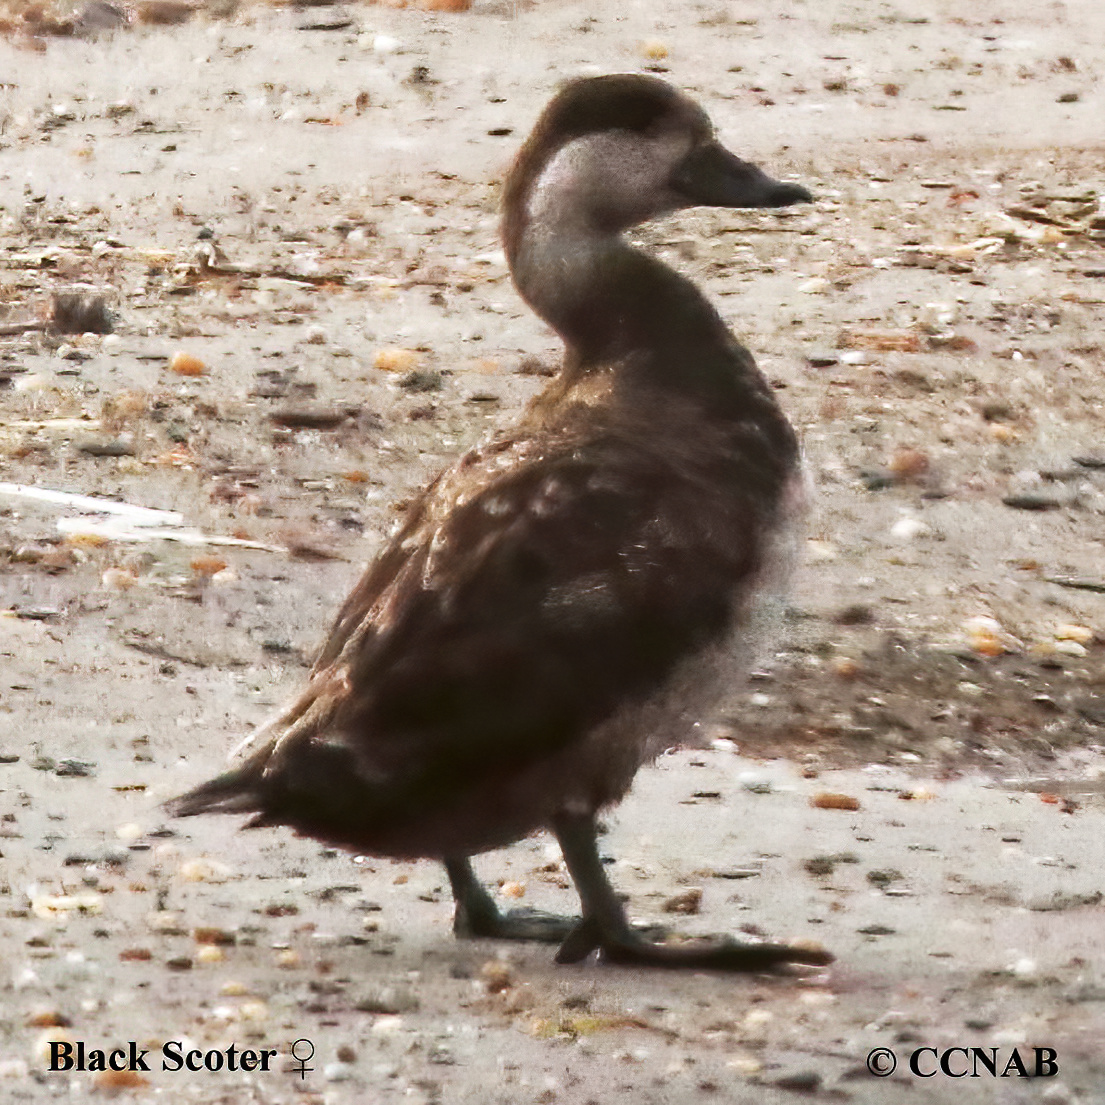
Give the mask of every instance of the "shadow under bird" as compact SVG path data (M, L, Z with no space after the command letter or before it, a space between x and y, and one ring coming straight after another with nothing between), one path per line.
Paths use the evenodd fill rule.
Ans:
M823 965L833 957L816 947L715 938L674 944L653 942L631 924L605 873L596 845L596 814L624 797L640 765L689 736L690 723L719 697L723 672L737 654L799 493L799 458L795 436L753 360L692 282L624 241L622 232L653 217L690 207L773 208L811 200L804 187L774 180L721 147L705 111L665 82L639 74L573 80L552 99L523 146L505 182L503 240L516 288L566 344L562 368L514 427L467 454L435 479L411 505L401 529L361 578L341 609L302 694L248 743L261 745L238 766L168 803L173 814L252 813L251 826L286 824L303 834L368 855L443 860L455 898L457 935L559 942L558 962L577 962L596 950L609 962L751 971L787 961ZM476 877L469 858L542 829L554 832L582 903L578 919L518 909L504 915Z

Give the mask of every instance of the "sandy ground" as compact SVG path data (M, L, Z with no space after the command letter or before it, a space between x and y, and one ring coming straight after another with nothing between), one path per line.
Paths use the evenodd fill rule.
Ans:
M70 508L0 494L0 1099L42 1102L113 1092L172 1102L787 1102L797 1100L1048 1103L1105 1101L1103 917L1105 383L1103 379L1105 12L1092 0L1046 5L877 4L626 3L616 8L550 0L443 15L362 5L203 11L181 26L130 26L96 37L34 37L10 23L0 54L0 482L109 497L182 515L186 528L264 547L107 539ZM157 803L216 771L235 742L296 686L339 601L413 489L460 450L511 418L557 362L557 342L514 296L496 236L497 182L540 107L565 75L653 67L704 102L730 148L814 189L817 204L776 214L691 212L641 230L640 241L705 286L762 365L802 434L815 490L806 557L759 671L706 726L711 748L672 755L642 774L603 842L634 916L697 932L745 931L821 941L839 956L832 969L763 977L650 974L595 965L556 968L547 947L455 943L443 871L338 854L279 830L237 835L225 819L166 824ZM117 1077L45 1071L48 1038L101 1047L184 1039L197 1049L277 1048L279 1070ZM505 902L575 909L555 847L542 837L478 861ZM1057 1051L1056 1078L919 1078L906 1069L912 1049L959 1047ZM114 334L10 333L75 283L102 290L117 313ZM880 1080L865 1065L876 1046L897 1052L899 1071ZM313 1043L312 1072L286 1070L294 1039ZM813 808L824 791L858 798L859 810ZM176 353L205 363L198 377L169 370Z

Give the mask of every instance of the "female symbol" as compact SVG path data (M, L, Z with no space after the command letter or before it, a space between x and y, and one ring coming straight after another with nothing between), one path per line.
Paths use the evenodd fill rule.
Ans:
M299 1064L298 1072L303 1080L307 1072L315 1069L307 1065L308 1061L315 1055L315 1048L311 1040L304 1038L296 1039L291 1045L290 1050L292 1056ZM298 1045L305 1045L306 1049L309 1049L304 1056L299 1056L297 1052Z

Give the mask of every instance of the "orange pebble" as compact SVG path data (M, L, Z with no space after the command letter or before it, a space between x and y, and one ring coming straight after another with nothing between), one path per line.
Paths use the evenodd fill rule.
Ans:
M890 459L888 465L889 470L900 478L906 479L918 477L928 471L930 464L929 457L922 451L910 448L904 448L896 451Z
M109 543L109 539L99 534L74 532L66 535L65 540L68 545L78 548L100 548L105 546Z
M204 554L194 558L190 564L192 571L199 575L212 576L226 569L228 565L226 561L220 557L208 554Z
M203 361L189 354L178 351L174 353L168 364L169 370L179 375L189 377L196 377L204 375L207 371L207 366Z
M69 1027L72 1023L68 1017L55 1010L38 1012L27 1019L26 1024L31 1027Z
M374 365L378 370L390 372L408 372L417 367L421 360L421 356L417 351L400 348L383 348L376 351L374 359Z
M860 809L860 801L854 797L840 793L820 792L811 797L810 804L813 808L826 809L837 809L849 811L854 811Z

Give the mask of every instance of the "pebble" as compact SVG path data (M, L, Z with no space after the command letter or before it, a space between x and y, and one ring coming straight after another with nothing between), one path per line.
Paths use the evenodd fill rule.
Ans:
M421 354L414 350L395 347L387 347L377 350L374 356L374 367L380 371L410 373L418 367L422 359Z
M48 1028L38 1035L32 1047L32 1057L40 1064L44 1066L48 1063L51 1055L51 1043L59 1041L74 1043L74 1036L64 1028Z
M810 797L810 807L821 809L835 809L849 811L855 811L860 809L860 803L858 799L850 795L828 792L820 792Z
M1057 891L1051 894L1033 898L1027 904L1028 909L1035 912L1057 912L1087 906L1098 906L1105 896L1101 891L1086 893L1073 893L1067 894Z
M218 861L204 857L200 857L183 862L178 870L178 875L186 881L196 882L219 883L226 882L233 870L228 866Z
M188 22L201 6L186 0L141 0L133 9L137 23L156 26L176 26Z
M908 541L927 534L931 532L927 524L917 518L910 516L904 516L894 523L890 530L891 536L897 539Z
M902 448L894 452L887 465L888 470L903 480L914 479L925 474L930 469L930 460L927 454L920 450L909 448Z
M976 615L964 621L962 627L972 650L982 656L992 658L1000 655L1015 648L1017 643L1008 635L997 620L987 615Z
M514 986L514 976L508 964L497 960L493 960L485 963L481 968L480 974L484 987L488 993L501 993Z
M195 942L202 945L232 945L236 943L236 934L232 931L214 926L199 926L194 929L192 935Z
M198 377L207 373L208 367L202 360L179 350L170 359L168 363L168 369L178 375L188 377Z
M380 1016L373 1024L371 1030L373 1034L380 1035L391 1035L401 1030L404 1024L404 1020L402 1016Z
M691 915L700 913L703 894L703 890L697 887L693 887L668 898L663 902L661 907L664 912Z
M900 881L903 877L902 873L895 869L879 869L869 871L866 876L867 881L873 885L880 888L884 888L893 882Z
M80 894L78 895L38 895L31 898L31 911L39 918L64 922L70 913L79 913L89 915L95 915L103 912L103 900L99 894Z
M811 1070L802 1070L793 1072L786 1072L770 1079L770 1084L778 1088L800 1092L815 1093L820 1089L823 1079L819 1072Z
M92 439L81 442L78 446L79 451L88 455L96 457L122 457L135 455L135 447L133 441L127 437L104 439Z
M211 577L221 572L228 567L226 560L216 555L210 554L202 554L190 560L190 568L195 575Z
M752 1056L737 1056L727 1061L726 1066L745 1076L752 1076L760 1073L764 1070L764 1065L762 1061Z
M641 42L639 45L639 53L644 57L653 61L665 60L669 55L669 49L666 43L658 39L650 39Z
M808 559L813 562L828 562L838 559L838 549L832 542L819 539L808 539L806 543L806 554Z
M709 870L710 877L731 880L735 880L755 877L759 877L763 873L761 869L749 867L745 868L737 867L729 867L727 868L714 868Z
M1001 501L1005 505L1012 508L1030 511L1045 511L1060 508L1063 504L1056 496L1042 492L1022 492L1004 496Z
M146 918L147 924L152 931L162 935L182 936L187 934L183 926L181 913L177 911L159 910L148 914Z
M403 1014L417 1011L420 1007L420 998L411 988L403 986L386 985L378 989L372 991L355 1002L354 1008L362 1012L391 1015Z
M1094 631L1089 627L1073 624L1062 624L1056 628L1053 635L1057 641L1072 641L1082 645L1088 645L1094 640Z

